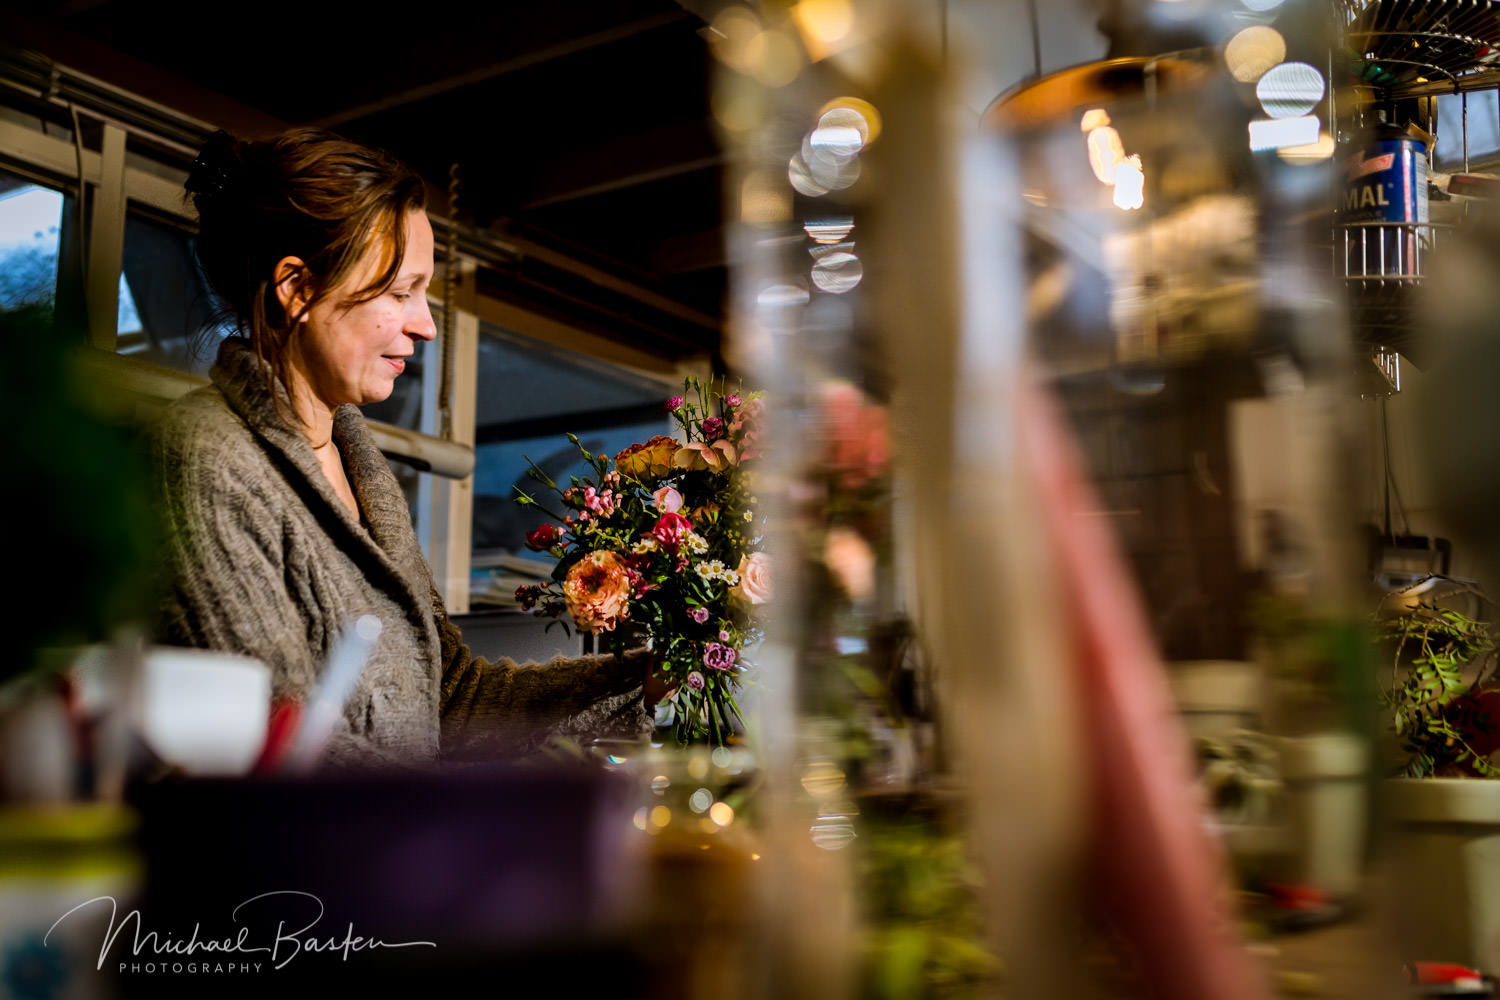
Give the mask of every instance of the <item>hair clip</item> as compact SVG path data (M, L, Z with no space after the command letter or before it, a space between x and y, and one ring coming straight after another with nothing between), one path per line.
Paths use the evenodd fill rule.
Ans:
M236 164L232 150L233 138L226 132L220 130L212 135L194 160L185 183L186 190L191 193L218 196L230 186L231 179L230 168Z

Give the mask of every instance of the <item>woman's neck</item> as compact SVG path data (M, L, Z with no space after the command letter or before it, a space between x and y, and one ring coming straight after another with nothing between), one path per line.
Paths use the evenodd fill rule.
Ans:
M288 371L288 390L301 432L315 451L320 453L331 446L335 408L320 399L294 357Z

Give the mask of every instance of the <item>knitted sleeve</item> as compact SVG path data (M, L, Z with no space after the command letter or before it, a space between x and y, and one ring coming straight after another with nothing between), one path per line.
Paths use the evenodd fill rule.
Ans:
M557 657L547 663L518 664L504 657L491 661L472 656L434 589L432 594L444 668L441 691L442 753L447 758L470 758L533 751L558 735L581 743L597 737L628 737L649 732L651 720L642 700L642 688L651 654L643 649L630 651L620 657L610 654L573 658Z

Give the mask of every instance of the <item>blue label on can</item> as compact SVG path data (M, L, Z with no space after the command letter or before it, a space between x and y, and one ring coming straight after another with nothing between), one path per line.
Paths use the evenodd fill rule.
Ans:
M1427 165L1422 144L1410 138L1378 139L1346 161L1345 171L1347 179L1342 207L1344 222L1428 222Z

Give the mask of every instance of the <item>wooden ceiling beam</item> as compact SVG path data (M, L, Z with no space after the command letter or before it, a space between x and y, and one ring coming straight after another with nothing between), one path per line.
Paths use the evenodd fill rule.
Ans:
M558 59L626 39L692 17L687 11L670 10L577 37L564 39L549 45L423 83L411 86L318 118L305 124L336 130L350 122L422 101Z
M728 158L719 145L713 127L708 121L695 121L652 130L642 134L603 139L589 148L537 163L531 174L535 179L528 191L521 195L519 210L532 210L608 192L626 189L659 180L723 166ZM587 121L580 121L580 129L587 129Z
M659 241L647 254L647 266L655 273L663 275L685 274L708 269L726 267L728 262L726 227L721 226L665 238Z

